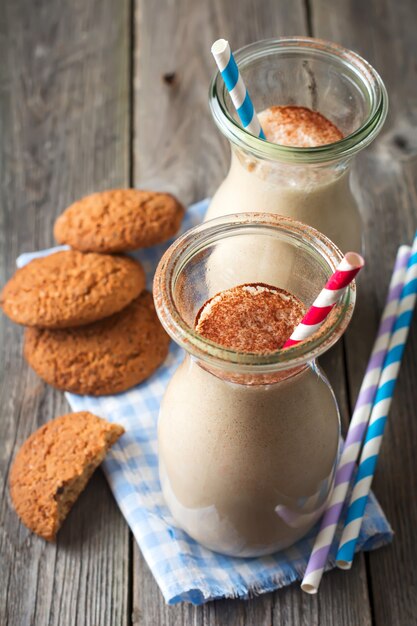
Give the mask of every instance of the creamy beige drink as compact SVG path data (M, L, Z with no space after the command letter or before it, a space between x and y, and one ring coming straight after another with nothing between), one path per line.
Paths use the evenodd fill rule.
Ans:
M351 317L355 299L355 285L351 283L316 335L288 349L282 349L283 344L340 262L342 253L323 235L301 223L276 215L243 213L206 222L185 233L165 253L155 275L154 294L157 313L164 327L178 345L184 348L186 356L169 383L161 406L159 424L159 459L162 490L175 524L204 545L223 553L244 556L267 554L289 545L305 534L319 517L332 488L339 437L338 409L333 393L315 359L335 343L344 331ZM252 263L238 251L248 251L248 244L258 250L257 263ZM227 264L219 265L219 259L227 259ZM271 254L275 261L275 269L270 264ZM215 288L221 281L224 285L221 290Z
M232 155L230 171L213 198L206 219L242 212L268 212L293 218L312 226L330 238L343 251L353 250L362 251L361 223L356 202L350 188L349 178L354 156L370 144L380 131L386 117L388 102L384 84L374 68L356 53L331 42L307 37L271 38L250 44L234 52L237 66L250 96L267 140L250 134L242 125L220 71L214 75L209 91L209 104L213 118L220 132L229 141Z
M177 371L167 390L161 410L159 434L160 476L164 497L177 523L195 539L213 550L237 556L252 556L271 553L290 545L308 531L319 517L331 488L339 434L337 410L331 391L326 382L310 367L273 385L247 386L226 381L212 375L188 357Z
M235 212L268 212L291 217L310 225L326 235L343 250L361 250L361 221L356 201L350 189L348 168L325 165L307 166L303 164L290 164L264 159L255 159L242 150L233 149L229 173L215 194L206 215L208 219ZM305 107L271 107L258 114L267 139L271 143L302 148L307 148L335 143L344 137L337 127L320 114Z
M306 533L319 518L331 489L339 438L338 412L330 386L317 369L306 365L258 379L250 374L229 375L208 369L202 364L187 357L170 382L161 407L159 430L160 477L164 496L177 523L195 539L213 550L239 556L252 556L270 553L288 546ZM237 287L217 295L204 305L197 316L196 329L202 336L232 350L265 354L280 349L306 310L299 300L284 290L263 284L251 284Z

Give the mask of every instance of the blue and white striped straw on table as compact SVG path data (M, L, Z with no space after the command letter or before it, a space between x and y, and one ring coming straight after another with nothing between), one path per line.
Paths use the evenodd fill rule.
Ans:
M266 139L252 102L232 53L228 41L219 38L212 46L211 51L221 74L236 110L244 128L254 136Z
M411 254L410 246L399 246L385 304L375 341L360 390L336 472L334 489L326 508L303 579L301 586L302 590L311 594L317 593L342 512L355 467L358 459L371 412L381 374L383 364L387 352L398 310L400 298L404 284L408 262Z
M402 291L397 315L375 398L363 447L360 458L359 466L354 485L336 559L337 566L343 569L351 569L356 545L363 519L366 504L370 490L382 442L385 427L392 400L413 315L417 294L417 233L416 233L412 248L405 279L405 283Z

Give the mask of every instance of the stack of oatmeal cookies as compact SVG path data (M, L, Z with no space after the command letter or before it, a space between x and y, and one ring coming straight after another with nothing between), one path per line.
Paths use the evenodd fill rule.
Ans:
M183 206L170 194L130 189L119 189L96 193L86 197L68 207L55 223L54 233L58 243L70 245L71 249L33 260L10 279L1 293L0 302L4 312L15 322L26 326L24 352L26 360L42 379L56 388L80 394L103 395L119 393L145 380L164 360L168 351L169 339L156 316L152 296L145 288L145 274L139 262L122 253L167 241L178 231L184 212Z

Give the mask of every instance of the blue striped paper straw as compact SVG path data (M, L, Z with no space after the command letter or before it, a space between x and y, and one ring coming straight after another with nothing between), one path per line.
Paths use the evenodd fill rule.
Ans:
M373 479L387 419L392 400L411 323L415 304L417 297L417 233L416 233L407 269L404 287L402 291L397 316L377 391L363 447L341 539L336 559L337 566L343 569L350 569L353 561L355 549L361 526L367 500Z
M253 105L252 101L246 88L232 53L228 41L219 38L212 46L211 51L230 95L239 117L245 130L259 138L266 139Z
M326 507L314 544L301 585L302 590L311 594L317 593L327 561L352 477L359 456L372 408L398 310L400 298L404 284L407 267L411 251L410 246L399 246L385 304L377 334L360 390L336 471L334 488Z

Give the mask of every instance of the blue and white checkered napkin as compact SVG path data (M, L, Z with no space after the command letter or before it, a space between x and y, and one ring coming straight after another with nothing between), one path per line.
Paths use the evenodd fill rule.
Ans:
M124 426L126 432L108 454L103 467L114 495L168 604L186 601L198 605L216 598L243 598L277 589L302 578L313 543L315 531L291 548L271 556L251 559L233 558L214 553L195 542L176 525L164 503L158 477L157 436L156 426L160 402L168 381L183 357L182 350L172 343L168 358L162 367L148 380L129 391L118 395L98 398L65 394L74 411L86 410ZM358 544L358 550L371 550L389 543L392 538L392 531L375 497L370 495ZM156 265L167 245L141 251L137 255L145 267L148 279L148 288L152 288L152 278ZM201 221L207 206L207 199L190 207L183 224L184 231ZM33 258L57 250L53 249L39 253L21 255L17 262L20 267ZM335 566L332 559L330 567Z

